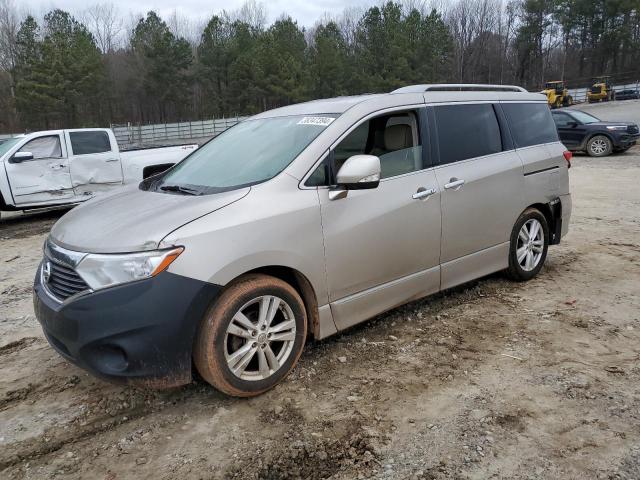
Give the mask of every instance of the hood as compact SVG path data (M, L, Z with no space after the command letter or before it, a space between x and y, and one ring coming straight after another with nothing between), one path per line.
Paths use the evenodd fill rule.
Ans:
M58 245L71 250L89 253L118 253L151 250L157 248L162 239L178 228L202 216L217 210L246 196L250 190L249 187L217 194L196 196L163 193L139 190L137 185L120 189L115 193L95 198L75 208L61 218L52 229L50 238Z

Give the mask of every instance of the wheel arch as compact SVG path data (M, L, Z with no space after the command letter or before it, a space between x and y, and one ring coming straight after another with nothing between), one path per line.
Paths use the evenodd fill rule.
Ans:
M585 137L584 141L583 148L582 150L587 151L589 141L596 136L603 136L607 138L608 138L611 143L613 149L615 146L615 142L613 138L608 132L597 131L595 132L590 133Z
M528 206L523 210L523 212L530 208L536 209L543 214L547 222L550 237L549 242L551 244L556 244L560 243L562 218L562 208L561 203L558 199L548 203L535 203Z
M229 284L234 283L237 279L250 274L259 274L268 275L279 279L287 283L293 287L302 298L308 318L308 329L309 335L313 338L318 338L320 330L320 319L317 295L311 281L300 271L292 267L280 265L271 265L267 266L263 266L249 270L237 276Z

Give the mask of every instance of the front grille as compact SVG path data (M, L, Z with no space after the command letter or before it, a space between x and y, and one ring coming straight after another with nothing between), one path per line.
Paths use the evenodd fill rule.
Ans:
M627 132L630 134L635 134L633 135L640 133L639 127L636 125L631 125L627 127Z
M49 261L50 269L50 275L46 287L54 296L61 300L65 300L70 297L76 294L89 289L89 287L79 275L73 269L53 261Z

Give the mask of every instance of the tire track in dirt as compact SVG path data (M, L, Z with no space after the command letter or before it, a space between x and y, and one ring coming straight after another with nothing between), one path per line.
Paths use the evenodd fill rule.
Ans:
M25 337L15 341L11 342L1 347L0 348L0 356L4 355L8 355L14 353L27 347L35 343L40 342L42 343L42 339L34 337Z

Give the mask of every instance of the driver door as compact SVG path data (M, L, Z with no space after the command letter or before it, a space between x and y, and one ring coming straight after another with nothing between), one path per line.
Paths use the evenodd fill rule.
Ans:
M12 156L6 162L5 167L16 206L42 203L46 204L63 203L74 197L69 167L68 157L62 135L57 134L44 134L28 141L15 152L31 153L34 158L27 160L18 160Z
M567 113L561 112L553 112L552 115L554 121L561 141L568 149L577 149L581 144L586 134L586 130L583 125Z
M381 166L381 179L377 188L362 190L350 190L341 198L331 197L329 188L318 188L325 247L325 260L331 310L337 327L343 329L410 300L438 291L440 286L440 247L441 225L439 189L434 173L423 150L419 111L404 111L371 118L357 126L333 149L332 154L335 172L351 155L368 154L379 156Z

